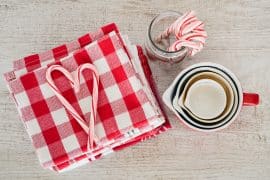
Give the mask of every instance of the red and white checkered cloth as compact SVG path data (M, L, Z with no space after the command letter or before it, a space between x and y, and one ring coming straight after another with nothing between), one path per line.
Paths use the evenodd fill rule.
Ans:
M133 57L136 52L131 53L132 49L125 44L114 23L103 27L94 33L88 34L69 44L60 46L44 53L34 55L18 60L14 62L14 70L5 74L9 89L15 101L21 117L31 138L39 159L43 167L61 171L73 168L92 160L96 159L115 150L121 149L158 133L170 127L168 123L163 127L164 118L154 98L153 94L146 94L147 90L151 92L148 82L151 75L148 67L143 65L142 61L140 62L138 57ZM45 75L48 65L55 64L61 65L72 73L80 65L86 63L93 63L99 71L100 76L99 93L97 114L97 122L95 122L95 133L100 141L96 146L94 150L90 151L86 148L87 135L59 101L46 82ZM80 92L75 94L67 79L61 73L57 72L52 73L56 84L64 97L68 100L80 115L87 121L89 121L91 95L92 93L92 78L86 70L83 74L83 81L80 85ZM137 71L133 68L136 61ZM141 53L140 59L144 59Z

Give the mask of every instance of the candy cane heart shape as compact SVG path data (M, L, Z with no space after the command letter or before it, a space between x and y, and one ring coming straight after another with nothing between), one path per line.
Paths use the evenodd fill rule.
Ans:
M59 65L53 65L48 68L46 72L46 79L48 84L59 100L63 105L75 119L82 128L88 135L88 139L87 146L88 149L93 149L93 144L98 142L98 138L95 136L94 131L94 124L96 120L97 109L98 95L99 74L96 68L93 64L87 63L79 66L76 70L73 76L72 75L72 74L63 67ZM85 121L73 107L66 99L67 98L63 97L60 91L57 86L56 86L52 77L52 72L57 71L61 72L69 81L72 87L76 93L80 91L80 84L82 72L87 69L92 72L93 78L93 83L92 100L90 108L90 117L89 124Z

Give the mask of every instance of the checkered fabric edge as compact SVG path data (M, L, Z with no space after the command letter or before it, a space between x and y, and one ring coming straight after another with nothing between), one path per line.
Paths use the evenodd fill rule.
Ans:
M57 61L62 58L67 56L73 52L79 49L84 47L94 41L113 31L117 32L118 33L119 31L115 23L110 23L106 25L105 25L93 32L88 33L71 42L58 46L47 51L36 54L34 54L24 57L24 58L13 61L13 70L3 74L6 81L10 81L15 79L28 72L30 72L34 70L50 63L52 63L52 60L56 62Z

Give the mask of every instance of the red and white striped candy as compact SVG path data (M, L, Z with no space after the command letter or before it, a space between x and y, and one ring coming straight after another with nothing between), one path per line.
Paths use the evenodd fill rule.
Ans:
M206 41L207 35L206 31L204 29L204 23L197 18L194 11L191 11L184 14L180 17L170 26L162 33L157 37L156 41L159 42L163 39L167 38L172 34L176 35L175 36L176 40L168 49L168 51L177 51L184 47L188 48L189 54L192 56L196 54L197 52L201 51Z

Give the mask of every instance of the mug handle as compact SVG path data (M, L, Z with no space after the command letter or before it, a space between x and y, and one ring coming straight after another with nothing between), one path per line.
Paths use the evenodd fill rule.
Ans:
M255 106L259 104L259 94L253 93L243 93L243 106Z

